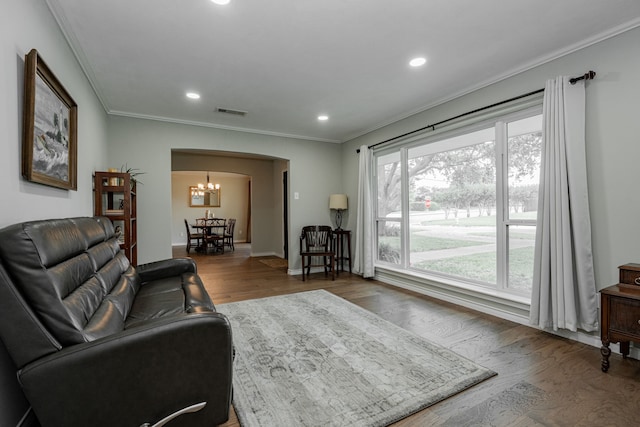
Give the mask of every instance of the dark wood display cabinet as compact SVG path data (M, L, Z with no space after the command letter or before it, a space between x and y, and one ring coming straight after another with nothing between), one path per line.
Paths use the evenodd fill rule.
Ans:
M611 343L619 342L621 355L625 358L629 355L630 342L640 343L640 285L638 285L640 274L640 264L626 264L619 267L621 283L601 290L601 335L602 345L601 349L602 359L602 371L607 372L610 366L609 358L611 351L609 347Z
M116 230L120 232L119 238L120 246L132 265L137 265L137 214L136 191L136 182L128 172L100 172L96 171L94 175L94 215L108 217L113 223Z

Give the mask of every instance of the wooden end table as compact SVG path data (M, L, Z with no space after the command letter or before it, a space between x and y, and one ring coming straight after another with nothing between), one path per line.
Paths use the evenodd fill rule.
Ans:
M348 261L349 274L352 272L351 257L351 231L342 229L336 229L333 231L336 236L336 270L338 270L338 266L340 266L340 270L344 271L344 260ZM347 246L347 254L345 257L344 251L345 247L345 239Z

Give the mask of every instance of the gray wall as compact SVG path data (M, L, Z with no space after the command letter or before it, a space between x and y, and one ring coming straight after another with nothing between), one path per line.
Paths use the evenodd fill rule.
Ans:
M339 144L311 141L163 122L150 120L110 116L108 129L110 167L119 167L124 164L144 171L144 185L138 189L138 254L140 263L171 257L171 190L172 150L210 150L263 155L279 160L275 161L255 160L265 162L264 170L260 169L260 179L252 179L252 246L255 254L282 254L282 219L281 170L285 167L283 162L288 162L290 195L289 202L290 248L297 248L299 230L305 224L330 224L330 212L328 208L329 194L342 191L342 151ZM211 170L249 174L254 174L230 165L236 162L233 158L220 160L220 167L212 166L200 157L189 161L188 165L174 166L175 170ZM290 251L290 267L294 269L301 265L297 251ZM300 195L299 200L292 197L294 191Z
M596 80L587 83L586 94L586 144L589 194L596 281L599 289L617 283L617 267L625 263L640 261L640 224L638 220L640 209L639 173L640 145L640 123L638 119L640 94L640 28L636 28L497 83L365 135L342 145L343 171L345 190L351 198L356 198L358 158L354 151L361 145L370 145L444 119L544 87L545 81L558 75L579 76L589 70L597 71ZM348 221L350 229L355 226L354 221Z
M107 122L106 115L50 12L43 0L4 0L0 19L0 55L2 66L0 70L0 116L2 132L0 164L0 174L2 181L0 188L0 199L4 204L0 214L0 226L31 219L77 215L91 215L93 211L92 174L94 170L103 168L106 155L106 138ZM32 48L36 49L53 72L74 99L78 106L78 191L66 191L24 181L21 176L21 154L24 57Z
M92 215L92 171L103 168L106 155L106 136L107 122L106 115L51 14L43 0L3 0L0 18L0 120L2 131L0 165L0 199L2 206L0 213L0 227L27 220L60 217ZM21 154L24 57L33 48L37 49L49 67L78 104L78 191L66 191L24 181L21 177ZM0 426L15 426L28 408L16 379L15 368L0 342ZM27 417L24 425L29 425Z

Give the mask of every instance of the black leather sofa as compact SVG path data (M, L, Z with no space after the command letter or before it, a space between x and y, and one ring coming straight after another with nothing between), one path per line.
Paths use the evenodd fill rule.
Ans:
M195 263L189 258L171 259L133 267L120 250L112 223L105 217L84 217L26 222L0 229L0 337L17 368L17 376L25 394L42 426L146 426L167 422L167 426L212 426L227 421L231 401L233 345L230 325L225 316L217 312L196 271Z

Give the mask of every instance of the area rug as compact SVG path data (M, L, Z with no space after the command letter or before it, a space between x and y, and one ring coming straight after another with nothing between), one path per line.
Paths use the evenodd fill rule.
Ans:
M286 259L276 258L270 258L268 259L260 259L259 261L264 264L270 267L275 268L287 268L288 266L288 262Z
M230 318L236 354L234 365L234 407L242 427L303 426L386 426L468 388L496 374L447 349L443 348L388 322L374 314L324 290L320 290L219 305L217 310Z

